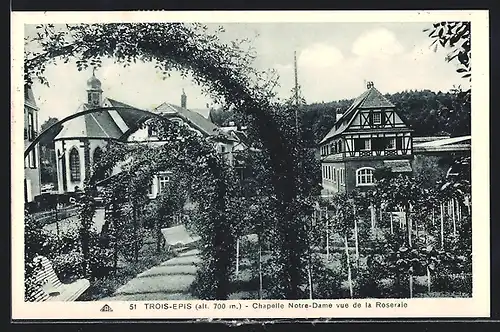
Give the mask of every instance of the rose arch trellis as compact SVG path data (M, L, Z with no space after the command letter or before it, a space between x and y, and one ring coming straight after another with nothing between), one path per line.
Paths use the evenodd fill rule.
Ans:
M179 70L183 75L191 74L196 83L204 87L207 93L234 106L236 110L249 116L260 137L270 162L272 184L281 218L277 221L278 235L277 242L281 247L281 260L278 269L281 276L283 298L296 299L300 297L299 287L302 281L300 239L296 215L299 214L297 170L295 166L293 142L287 141L269 110L273 107L268 89L251 78L260 77L251 66L251 57L236 44L229 46L219 43L216 35L208 33L202 25L136 23L132 24L86 24L70 26L63 30L58 30L51 25L39 26L39 36L33 40L43 49L35 53L25 52L25 83L31 85L33 77L47 83L43 75L46 65L58 59L66 61L72 58L77 60L78 69L84 69L90 66L100 66L102 58L109 57L126 65L137 60L156 63L156 67L166 74L173 69ZM36 140L28 149L34 147Z

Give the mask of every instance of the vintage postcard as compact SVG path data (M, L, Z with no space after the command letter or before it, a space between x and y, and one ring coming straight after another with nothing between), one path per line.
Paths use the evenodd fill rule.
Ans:
M489 224L489 42L488 11L418 11L108 12L12 12L12 54L12 319L158 319L397 318L490 317Z

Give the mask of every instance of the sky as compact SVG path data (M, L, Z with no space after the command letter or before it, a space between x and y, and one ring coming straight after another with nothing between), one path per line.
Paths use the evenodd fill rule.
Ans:
M448 91L455 85L467 86L468 82L456 72L456 64L445 62L446 50L440 48L435 52L430 47L432 41L423 30L433 23L252 23L206 24L211 29L222 25L226 31L220 34L220 40L229 42L236 39L251 38L257 57L253 65L260 70L275 69L279 75L279 86L274 89L280 98L288 98L294 83L294 50L297 55L298 79L302 94L307 103L324 102L358 97L366 88L366 81L373 81L376 88L384 94L410 90L428 89L435 91ZM146 109L150 109L164 102L179 104L183 88L187 96L187 108L202 109L213 104L209 97L202 94L201 88L188 79L182 79L176 71L165 81L151 63L138 63L126 68L107 59L95 74L101 81L104 96ZM50 87L35 83L32 88L40 110L40 124L50 117L62 118L75 112L86 97L86 80L92 76L92 70L79 72L74 62L47 65L46 74ZM25 33L29 38L35 30L33 25L25 25ZM199 111L206 116L207 112Z

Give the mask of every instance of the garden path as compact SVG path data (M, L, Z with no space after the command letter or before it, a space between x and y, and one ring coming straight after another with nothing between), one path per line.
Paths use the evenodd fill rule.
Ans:
M141 273L124 285L117 289L115 293L111 296L100 300L101 301L134 301L157 300L192 300L196 299L190 294L189 289L194 280L197 269L197 264L201 261L198 248L184 252L175 257L149 269Z

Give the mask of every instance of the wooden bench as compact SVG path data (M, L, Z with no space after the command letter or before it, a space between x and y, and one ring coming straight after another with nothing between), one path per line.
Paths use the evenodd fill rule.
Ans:
M168 246L167 250L171 250L175 253L180 250L193 247L201 241L201 236L192 236L187 230L184 225L180 225L172 227L161 229L161 232L164 237L167 246Z
M35 263L41 263L41 269L38 270L34 281L40 286L31 295L32 302L55 301L74 301L86 291L90 286L89 280L85 279L80 279L68 284L61 282L57 276L50 261L45 256L39 256L35 258Z

